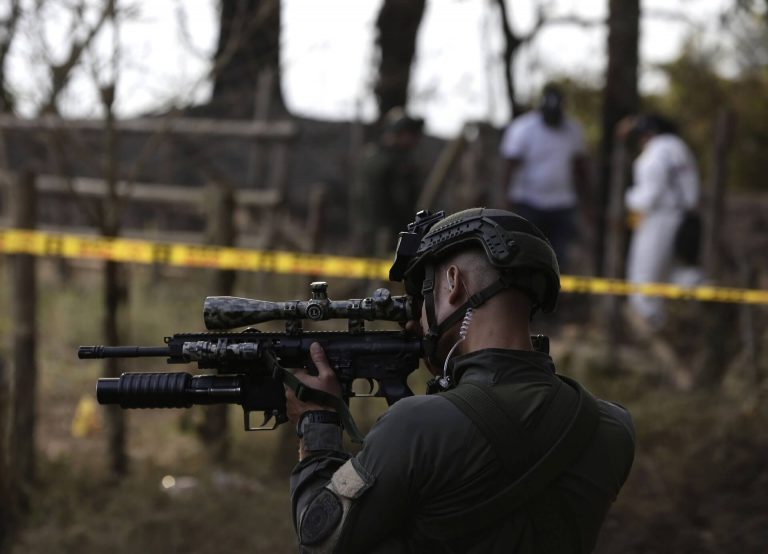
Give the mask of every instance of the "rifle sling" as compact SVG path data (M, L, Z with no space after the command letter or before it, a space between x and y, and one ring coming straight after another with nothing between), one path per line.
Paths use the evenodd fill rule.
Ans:
M560 380L541 419L554 421L562 415L557 413L567 389L572 388L577 392L577 401L569 423L539 459L517 479L509 484L496 494L479 503L458 512L431 517L419 523L425 534L437 539L447 539L485 528L509 517L511 512L521 507L552 483L586 448L597 426L599 418L599 408L594 398L576 382L566 377L558 376ZM525 433L520 424L512 421L500 404L500 400L489 387L466 383L455 389L441 394L457 406L477 427L492 447L507 471L520 462L519 457L514 454L519 451L517 439Z
M353 442L362 443L364 437L357 427L351 414L348 406L341 398L321 390L315 389L304 384L292 373L276 363L276 369L279 369L284 385L291 389L299 400L306 402L312 402L333 408L338 413L344 428Z

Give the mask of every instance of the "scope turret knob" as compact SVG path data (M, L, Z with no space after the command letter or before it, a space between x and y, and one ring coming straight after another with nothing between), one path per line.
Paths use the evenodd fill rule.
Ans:
M328 298L327 293L328 283L323 281L319 281L310 283L312 299L315 300L324 300Z
M376 305L382 306L386 305L391 302L391 294L389 290L385 288L378 288L373 295L373 300Z

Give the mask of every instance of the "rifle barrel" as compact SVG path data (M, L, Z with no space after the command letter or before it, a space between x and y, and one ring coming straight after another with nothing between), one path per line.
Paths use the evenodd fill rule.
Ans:
M81 346L78 350L78 359L85 359L122 358L149 357L166 357L170 356L170 350L168 346L153 347L131 346L103 346L98 345L94 346Z

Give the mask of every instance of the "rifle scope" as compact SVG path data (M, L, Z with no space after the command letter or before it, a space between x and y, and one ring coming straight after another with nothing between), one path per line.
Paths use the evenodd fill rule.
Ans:
M404 322L418 318L411 297L405 295L393 297L387 288L378 288L370 298L333 301L327 297L327 282L312 282L311 287L312 298L306 301L275 302L226 296L215 296L207 297L204 303L204 321L208 330L230 329L275 320L301 320L305 319L317 321L332 319L365 320L369 321L378 320Z

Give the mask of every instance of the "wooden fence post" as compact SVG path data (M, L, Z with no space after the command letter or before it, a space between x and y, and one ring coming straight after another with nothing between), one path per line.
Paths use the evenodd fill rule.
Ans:
M305 228L306 235L310 237L310 241L307 245L310 252L318 252L324 240L325 221L324 216L329 194L328 186L324 183L318 183L313 186L310 193L308 212ZM283 479L291 470L297 459L297 441L294 427L290 422L279 427L278 442L273 454L272 467L272 474ZM309 280L313 281L322 276L310 276ZM313 322L307 322L303 326L308 327Z
M724 226L724 212L725 186L727 182L727 159L732 140L732 130L734 123L734 115L726 110L720 110L717 114L715 124L712 165L710 169L704 213L703 262L706 274L712 282L717 283L720 276L721 261L722 257L721 230ZM722 338L728 334L729 305L716 304L710 308L712 314L708 319L707 329L709 349L706 359L694 373L694 382L696 386L710 387L718 385L723 379L728 363L726 349Z
M236 231L234 222L235 198L232 187L219 183L208 184L204 197L208 206L206 228L206 240L208 244L220 246L234 246L236 239ZM221 465L228 460L231 444L228 428L229 405L223 404L202 407L204 415L203 420L197 429L199 437L207 447L212 461ZM236 272L232 270L214 270L210 287L209 295L228 296L233 294L236 277Z
M35 430L37 373L36 348L36 318L37 302L36 279L36 259L30 254L17 254L12 257L12 271L13 361L13 377L12 410L9 449L14 454L10 458L10 477L15 483L14 487L18 493L17 500L23 508L27 501L27 487L35 478ZM36 199L35 176L31 171L26 171L13 181L13 225L20 229L34 229L36 225Z
M747 366L747 378L750 385L756 388L760 383L762 375L760 364L760 342L756 322L756 315L754 306L747 304L742 304L739 308L739 313L742 341ZM747 288L757 288L759 280L759 270L750 263L750 259L746 258L741 261L739 269L741 283L740 286Z
M718 279L721 265L722 244L719 239L722 235L721 230L724 223L725 185L727 181L727 157L731 141L731 131L734 124L734 115L727 110L720 110L716 115L713 150L713 155L707 187L703 200L704 224L702 242L702 261L706 275L712 279Z
M325 213L329 196L329 187L324 183L318 183L311 188L310 195L306 226L306 232L310 238L309 249L310 252L319 252L325 239Z
M624 195L626 187L627 165L627 153L626 146L623 141L617 139L612 147L610 167L610 200L605 228L607 232L605 240L605 266L602 271L607 278L621 279L625 277L626 232L625 221L626 214L624 204ZM605 329L607 340L607 348L608 364L616 369L618 359L617 346L622 336L623 322L621 315L622 299L616 296L610 295L604 298L602 302L602 318L605 324Z
M6 370L4 359L0 358L0 553L5 552L5 548L9 546L11 541L10 535L13 528L13 518L12 507L15 494L11 489L12 481L9 475L9 459L7 453L7 443L9 432L8 425L10 410L9 380Z
M366 155L365 134L365 127L359 117L355 117L350 126L350 137L348 153L348 163L347 180L348 184L346 229L350 238L349 243L352 252L359 255L363 250L362 224L360 210L360 203L366 190L362 172L363 164Z
M103 325L105 344L112 345L121 344L118 324L120 307L124 305L127 297L127 290L119 263L112 261L106 261L104 269L104 312ZM105 406L106 414L108 442L108 450L110 462L110 469L113 475L122 477L128 470L128 461L126 447L126 415L119 405ZM120 364L121 360L114 358L104 359L104 377L111 378L119 377L121 373Z
M434 204L449 176L455 163L458 161L466 145L465 130L463 127L458 134L445 145L426 180L420 193L417 203L417 209L434 209Z
M103 128L105 145L104 170L106 186L106 193L101 205L101 234L106 237L117 237L120 232L121 195L118 190L119 168L119 136L116 127L117 123L113 107L115 89L113 84L101 88L101 100L106 112ZM103 327L106 345L117 345L121 343L120 330L120 309L126 305L128 297L128 287L125 275L125 267L117 262L108 259L104 268L104 312ZM124 476L128 469L126 413L117 405L111 405L106 407L109 456L111 473L116 477ZM104 360L104 377L113 378L120 376L119 359L109 358Z

